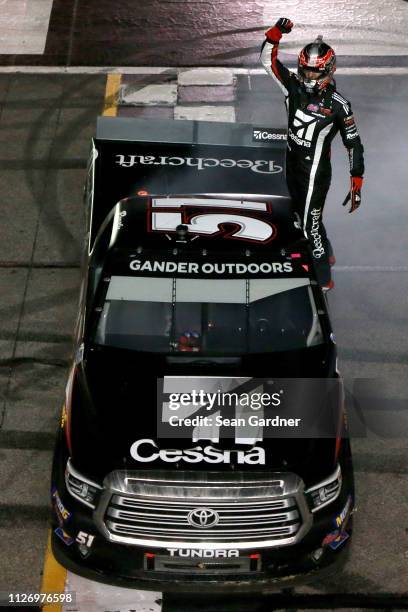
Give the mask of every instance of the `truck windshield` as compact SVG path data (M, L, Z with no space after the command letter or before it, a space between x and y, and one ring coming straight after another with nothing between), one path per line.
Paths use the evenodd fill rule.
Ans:
M287 279L184 279L113 276L110 281L104 304L98 320L94 340L96 344L112 347L154 352L190 352L220 355L269 352L298 349L323 343L323 336L309 280L293 278Z

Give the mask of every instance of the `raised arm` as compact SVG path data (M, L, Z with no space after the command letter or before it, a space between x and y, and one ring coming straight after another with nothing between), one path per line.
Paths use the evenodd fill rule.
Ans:
M278 52L279 42L283 33L290 33L293 26L293 22L286 18L280 18L275 25L266 32L266 39L263 44L261 50L261 61L265 69L279 85L286 97L288 95L291 79L291 72L282 64L278 58Z

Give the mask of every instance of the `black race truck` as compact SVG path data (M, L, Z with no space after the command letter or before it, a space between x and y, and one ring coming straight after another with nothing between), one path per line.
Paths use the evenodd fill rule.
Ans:
M281 588L319 576L344 561L350 542L354 496L351 454L346 431L341 385L326 299L316 280L310 248L291 209L284 177L284 146L280 137L259 143L252 126L193 122L146 122L129 119L101 118L92 147L84 198L88 216L82 285L74 357L69 375L52 470L52 549L58 561L74 572L101 581L163 591L194 591L211 588L220 591ZM330 413L333 429L330 435L273 434L276 407L254 407L250 429L243 416L242 393L253 399L260 387L278 402L283 381L335 381L338 390L333 414L321 399L318 414ZM220 396L238 388L242 396L222 411ZM193 403L194 385L207 389L206 401ZM209 388L218 399L209 403ZM297 404L304 404L304 397L298 393Z

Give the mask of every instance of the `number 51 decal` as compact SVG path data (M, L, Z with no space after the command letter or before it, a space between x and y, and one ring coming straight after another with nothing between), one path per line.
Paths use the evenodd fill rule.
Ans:
M221 235L228 238L240 239L245 241L266 243L276 238L277 233L276 226L266 217L265 213L270 213L270 205L265 202L254 202L248 201L182 197L180 198L153 198L150 211L149 227L151 231L166 232L175 232L178 225L183 224L187 225L190 232L194 234L210 236Z
M92 545L95 536L82 531L79 531L77 535L76 540L77 543L85 545L90 548Z

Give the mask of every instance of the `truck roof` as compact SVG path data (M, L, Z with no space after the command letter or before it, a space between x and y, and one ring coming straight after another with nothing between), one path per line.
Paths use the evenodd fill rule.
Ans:
M95 238L100 226L115 204L122 199L139 195L167 196L177 194L215 194L234 195L241 199L260 196L285 203L289 208L290 200L284 176L285 141L283 131L277 130L278 135L283 137L266 143L256 140L254 126L247 124L238 124L192 121L149 121L126 118L99 117L96 137L93 142L93 200L91 240Z

